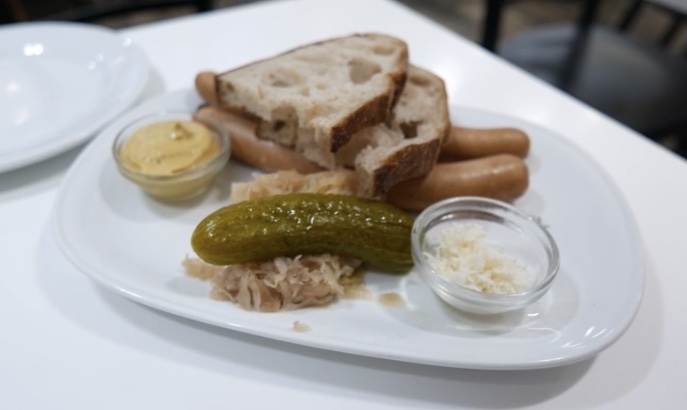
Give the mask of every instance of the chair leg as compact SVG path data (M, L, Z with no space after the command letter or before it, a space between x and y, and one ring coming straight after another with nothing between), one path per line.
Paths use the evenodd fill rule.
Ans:
M660 45L665 48L670 44L674 37L677 33L685 19L684 15L674 14L671 24L664 34L660 40Z
M198 12L203 12L211 10L213 7L213 1L211 0L197 0L196 3L196 7Z
M482 46L491 52L495 52L500 30L502 9L504 5L504 0L487 0L486 5L485 16L482 35Z
M591 28L594 21L600 4L600 0L587 0L584 8L577 24L575 37L561 70L557 86L564 91L569 92L572 85L575 81L583 58L587 47Z
M628 10L623 17L618 27L622 31L626 31L634 21L638 14L642 6L643 0L635 0L630 6Z
M199 0L195 1L185 0L149 0L141 1L109 4L91 4L79 7L59 13L48 18L50 20L60 20L88 22L103 18L141 11L152 10L164 7L191 6L195 6L198 11L203 11L210 10L203 7L211 7L211 1L207 0Z

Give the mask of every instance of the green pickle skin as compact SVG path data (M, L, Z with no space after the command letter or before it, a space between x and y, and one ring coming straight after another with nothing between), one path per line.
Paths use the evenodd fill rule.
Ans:
M216 265L229 265L273 259L279 256L315 255L326 253L355 258L381 270L393 272L405 272L413 266L410 237L414 218L409 214L386 202L346 195L303 193L273 196L251 201L246 201L221 208L204 218L194 230L191 241L192 246L198 257L208 263Z

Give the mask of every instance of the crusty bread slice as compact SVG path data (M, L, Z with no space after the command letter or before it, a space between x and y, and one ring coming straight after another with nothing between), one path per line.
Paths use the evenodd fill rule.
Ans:
M388 35L369 33L337 38L304 46L265 60L258 61L218 75L216 83L219 104L226 109L254 116L259 120L257 132L259 137L269 139L288 147L293 147L311 160L327 168L334 168L332 152L336 152L347 143L353 134L362 129L389 121L392 111L405 84L408 62L408 48L404 41Z
M359 177L359 195L369 197L382 197L390 188L399 182L427 174L433 167L451 127L445 87L443 80L427 70L410 65L407 84L395 108L394 117L389 126L381 124L359 131L336 153L324 152L320 155L330 155L333 168L355 168ZM198 119L222 124L229 130L236 147L232 156L268 172L279 170L295 169L305 173L321 170L319 166L294 149L255 136L256 119L237 116L216 108L204 107L195 114Z
M436 163L442 146L450 131L451 125L448 107L448 100L444 82L441 78L426 70L415 66L410 66L405 87L394 110L394 117L390 126L380 125L363 130L353 136L350 143L338 154L340 162L349 164L353 158L354 167L358 175L358 194L364 196L380 196L386 194L391 187L399 182L427 174Z

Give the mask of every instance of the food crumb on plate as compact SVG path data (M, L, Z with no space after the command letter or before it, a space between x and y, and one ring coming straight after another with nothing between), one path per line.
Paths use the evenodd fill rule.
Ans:
M310 331L311 329L309 326L297 320L298 321L294 321L293 326L293 330L300 333L305 333Z

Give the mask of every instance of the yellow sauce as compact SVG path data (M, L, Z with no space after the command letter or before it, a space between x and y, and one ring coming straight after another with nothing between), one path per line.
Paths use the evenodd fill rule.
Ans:
M124 144L120 152L120 158L122 165L132 171L158 176L172 175L199 167L207 163L217 156L221 148L219 143L213 136L210 130L202 124L192 121L167 121L147 125L133 134Z
M383 306L401 308L406 306L405 300L397 293L392 292L390 293L384 293L379 296L379 303L383 305Z

